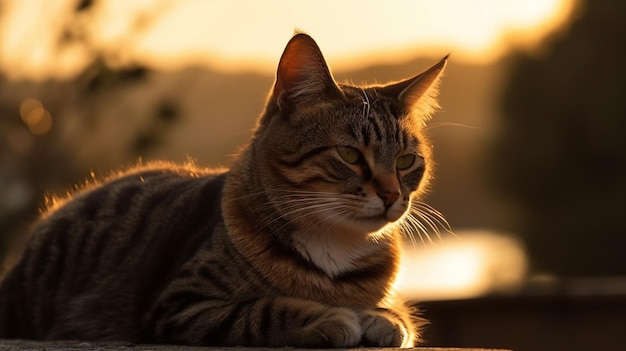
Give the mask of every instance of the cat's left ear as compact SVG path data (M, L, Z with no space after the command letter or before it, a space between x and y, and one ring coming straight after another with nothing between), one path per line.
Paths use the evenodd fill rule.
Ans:
M447 55L435 64L421 73L413 77L400 82L391 84L383 87L379 90L382 94L396 99L404 106L407 111L413 112L427 119L439 106L436 99L437 98L440 79L447 64L448 55Z
M321 52L314 40L308 34L298 33L288 43L282 55L277 69L276 80L273 91L273 98L281 111L291 108L299 104L341 95L341 91L336 84Z

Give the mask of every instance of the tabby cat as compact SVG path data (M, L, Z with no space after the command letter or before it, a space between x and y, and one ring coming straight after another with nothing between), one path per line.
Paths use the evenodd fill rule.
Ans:
M173 343L199 345L286 346L300 347L413 346L425 321L393 298L392 286L398 270L402 230L419 225L413 212L424 204L418 201L430 176L429 147L421 132L425 120L436 108L437 85L446 63L446 58L413 78L383 86L356 87L335 82L316 43L307 34L297 33L289 42L279 62L275 83L250 144L240 153L230 170L209 170L190 165L156 163L132 169L56 202L42 216L23 255L0 286L0 338L110 340L144 343Z

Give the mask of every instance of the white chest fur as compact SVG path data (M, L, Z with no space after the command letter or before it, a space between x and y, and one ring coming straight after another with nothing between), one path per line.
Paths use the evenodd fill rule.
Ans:
M330 276L333 277L356 268L358 260L379 250L384 249L389 245L389 238L379 238L356 236L341 232L319 231L310 231L297 233L294 235L296 248L303 256Z

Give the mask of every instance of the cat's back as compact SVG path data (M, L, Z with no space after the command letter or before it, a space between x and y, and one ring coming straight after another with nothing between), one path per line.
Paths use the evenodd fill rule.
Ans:
M101 184L92 186L59 203L47 212L33 230L30 242L21 259L0 286L0 337L45 338L60 338L68 330L75 339L78 330L100 335L82 335L89 339L95 338L132 339L130 334L139 327L141 316L184 262L192 257L197 250L211 235L215 226L221 219L221 194L226 173L201 169L188 165L155 164L130 170ZM93 325L71 326L72 321L90 321ZM53 326L64 326L57 331Z

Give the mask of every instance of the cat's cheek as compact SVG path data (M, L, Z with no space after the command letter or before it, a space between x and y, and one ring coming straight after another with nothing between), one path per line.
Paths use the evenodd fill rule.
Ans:
M412 191L416 191L420 189L426 182L424 178L424 169L417 169L414 171L404 175L401 180L405 190L409 189Z

